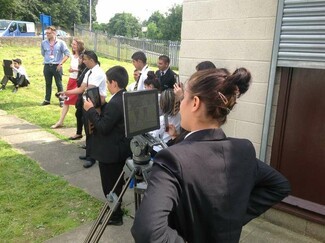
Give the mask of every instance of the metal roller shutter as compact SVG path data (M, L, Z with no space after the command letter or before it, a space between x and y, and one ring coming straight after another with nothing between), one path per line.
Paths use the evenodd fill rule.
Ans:
M320 68L325 70L325 0L321 1L311 0L284 0L279 46L277 60L277 66L288 67Z

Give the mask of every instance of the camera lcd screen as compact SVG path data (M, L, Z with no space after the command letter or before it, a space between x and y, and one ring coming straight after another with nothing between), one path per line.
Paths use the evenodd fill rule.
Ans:
M93 87L88 89L87 89L86 93L86 97L90 99L92 102L95 108L97 108L101 106L101 99L99 91L99 88L97 87Z
M158 97L158 90L141 90L143 91L125 92L123 94L123 105L124 111L125 129L126 137L129 138L139 135L143 134L150 131L155 130L160 128L159 114Z
M4 74L7 76L13 77L13 70L10 65L12 64L12 60L3 60L3 66Z

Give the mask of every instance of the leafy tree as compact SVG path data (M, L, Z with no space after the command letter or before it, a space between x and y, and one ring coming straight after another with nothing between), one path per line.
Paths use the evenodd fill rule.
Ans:
M176 41L176 40L180 41L181 39L181 35L182 15L182 6L180 5L174 5L169 11L165 20L164 26L162 29L163 37L165 40L169 40Z
M159 12L160 11L155 11L149 18L147 22L147 24L151 23L155 23L158 28L162 27L163 23L164 23L165 19L164 15Z
M37 0L27 0L24 3L20 0L0 0L0 7L1 5L0 12L0 19L22 19L24 20L33 21L37 20L37 16L34 11L38 9L39 5L39 1Z
M99 24L98 22L93 22L93 26L92 27L94 31L101 32L105 32L103 33L107 32L108 26L108 24L102 23Z
M162 29L164 25L165 19L165 18L160 12L156 11L149 17L148 21L143 24L146 24L147 26L147 35L146 33L147 38L152 39L161 40L159 39L164 39L163 36Z
M162 33L158 28L156 24L157 23L151 22L147 25L147 32L146 37L150 39L157 39L155 40L163 39Z
M90 19L89 12L89 0L78 0L79 4L79 7L81 15L81 23L86 24L84 23L89 23L89 17ZM98 0L92 0L92 21L96 21L97 20L95 8L97 6Z
M129 37L138 37L141 32L141 27L137 18L135 18L132 14L128 13L116 13L110 20L108 24L108 28L107 30L109 34L114 35L119 35Z
M53 25L62 27L69 30L73 28L74 24L89 24L89 6L90 0L0 0L0 19L5 19L22 20L35 22L39 22L40 12L51 16ZM147 21L144 21L143 26L147 26L147 38L153 39L176 40L180 40L182 17L182 9L181 5L175 5L166 13L166 17L157 11L153 13ZM142 37L141 26L137 18L135 18L131 13L121 13L117 14L106 24L100 24L96 23L96 13L95 8L99 0L92 0L92 13L93 29L99 31L103 31L112 35L120 35L128 37Z
M89 0L0 0L0 19L5 19L22 20L35 22L39 22L39 17L41 13L51 16L53 25L62 27L68 29L72 29L75 23L77 24L84 23L89 23ZM92 0L92 20L96 20L96 13L95 8L99 0Z
M147 33L147 38L153 39L164 40L180 40L181 38L181 34L182 12L182 6L180 5L175 5L166 13L166 17L162 14L157 11L152 14L147 21L143 23L148 25L147 26L148 30Z

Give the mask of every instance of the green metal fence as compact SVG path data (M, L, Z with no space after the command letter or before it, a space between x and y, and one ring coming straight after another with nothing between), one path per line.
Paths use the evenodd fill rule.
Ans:
M131 61L131 57L134 52L141 50L146 54L147 58L147 63L150 65L156 65L159 56L164 54L170 57L171 63L171 67L178 69L179 65L179 58L180 42L176 41L161 41L157 40L137 39L128 38L120 36L110 36L100 33L90 31L84 27L79 26L75 26L74 31L74 36L81 38L85 43L86 48L94 51L99 54L115 59L122 61Z

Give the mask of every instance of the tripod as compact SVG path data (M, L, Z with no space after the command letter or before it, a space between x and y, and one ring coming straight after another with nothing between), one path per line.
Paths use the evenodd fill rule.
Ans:
M142 196L145 191L147 187L149 176L152 166L153 162L150 158L149 147L159 144L163 147L167 147L167 145L160 140L157 140L149 135L145 134L145 135L136 136L131 142L131 149L133 153L134 152L132 160L131 158L127 159L122 171L112 190L107 196L107 201L102 208L98 217L93 225L84 242L85 243L95 242L97 243L100 239L113 213L119 205L121 200L132 180L134 180L134 192L135 210L137 210L141 202ZM119 196L114 192L118 184L127 177L126 182Z

